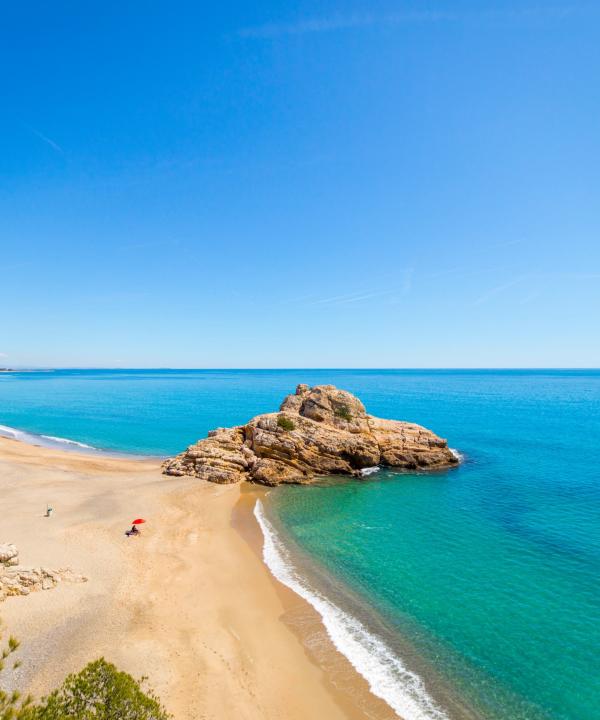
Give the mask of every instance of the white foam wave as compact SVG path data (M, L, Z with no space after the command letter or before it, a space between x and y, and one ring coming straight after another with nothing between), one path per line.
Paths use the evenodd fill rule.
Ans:
M360 472L361 476L368 476L375 473L379 472L380 468L380 466L371 466L373 467L369 467L361 469Z
M31 444L40 445L51 448L62 447L66 445L80 448L97 452L102 452L90 445L69 439L53 436L43 435L39 435L16 429L8 426L0 425L0 436L6 437L23 442Z
M0 436L8 437L14 439L22 439L20 438L26 434L8 426L0 425Z
M317 590L309 586L294 568L290 555L265 515L261 501L257 500L254 509L254 514L261 528L264 537L263 552L264 561L276 578L303 598L319 613L329 636L337 650L343 654L360 674L366 679L373 694L382 699L404 720L448 720L447 716L436 704L427 692L420 677L406 668L401 661L383 641L368 631L360 621L342 610Z
M453 448L449 448L450 451L459 462L459 463L464 461L464 455L457 450Z
M50 440L54 442L64 444L77 446L82 448L96 450L93 446L73 440L68 439L59 437L44 435L39 436L41 437Z

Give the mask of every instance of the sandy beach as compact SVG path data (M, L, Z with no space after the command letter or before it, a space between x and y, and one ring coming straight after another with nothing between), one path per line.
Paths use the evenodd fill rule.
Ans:
M8 631L20 638L22 666L15 673L16 686L39 697L57 685L68 674L101 655L137 677L144 675L176 720L204 718L303 718L395 718L388 706L368 693L367 685L340 655L335 659L336 675L324 671L302 641L298 626L325 642L317 616L306 603L274 580L260 558L261 534L251 513L257 490L241 485L220 486L188 478L165 477L155 461L122 459L57 451L0 438L0 540L18 545L22 567L69 567L89 578L86 584L61 584L55 589L7 599L0 607L0 615ZM141 537L127 538L124 533L133 517L147 518ZM55 509L51 518L44 517L47 502Z

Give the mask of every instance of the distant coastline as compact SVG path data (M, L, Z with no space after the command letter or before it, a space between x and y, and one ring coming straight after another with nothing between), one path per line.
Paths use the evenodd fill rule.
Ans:
M4 372L5 373L26 373L49 372L55 372L50 369L46 370L42 369L20 368L0 368L0 373Z

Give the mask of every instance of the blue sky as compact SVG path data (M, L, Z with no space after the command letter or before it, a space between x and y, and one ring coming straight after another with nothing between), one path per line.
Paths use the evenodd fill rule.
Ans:
M105 2L5 3L1 22L2 112L0 116L0 282L3 310L0 326L0 365L33 366L306 367L411 367L600 366L600 322L600 4L574 1L305 2L283 3Z

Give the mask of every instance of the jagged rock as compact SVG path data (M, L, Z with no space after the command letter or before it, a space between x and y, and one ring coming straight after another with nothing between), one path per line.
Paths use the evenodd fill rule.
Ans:
M382 419L368 415L362 402L350 393L330 385L316 386L298 385L296 393L285 398L279 412L259 415L243 426L231 428L218 428L179 455L163 463L163 473L173 475L192 475L215 483L234 483L246 480L267 485L309 483L318 476L337 474L361 475L361 470L379 465L408 469L439 469L456 465L458 460L448 447L447 442L425 428L412 423Z
M0 602L9 596L18 595L27 595L35 591L52 589L60 582L82 583L87 581L86 577L74 573L71 569L49 570L44 568L26 569L12 569L8 568L0 574Z
M18 554L18 550L15 545L8 543L0 544L0 565L11 566L18 565L19 561Z
M172 468L174 475L195 475L212 482L227 484L239 482L244 479L251 465L255 460L254 456L244 444L244 435L243 428L219 428L210 432L206 439L190 447L177 466Z
M87 582L87 578L74 572L69 568L63 568L55 570L43 568L20 568L10 566L18 564L18 551L14 545L0 545L0 557L8 557L9 561L0 563L0 602L9 596L20 595L27 595L34 591L52 589L61 581L76 583ZM12 548L9 553L6 548ZM17 557L17 563L13 562Z

